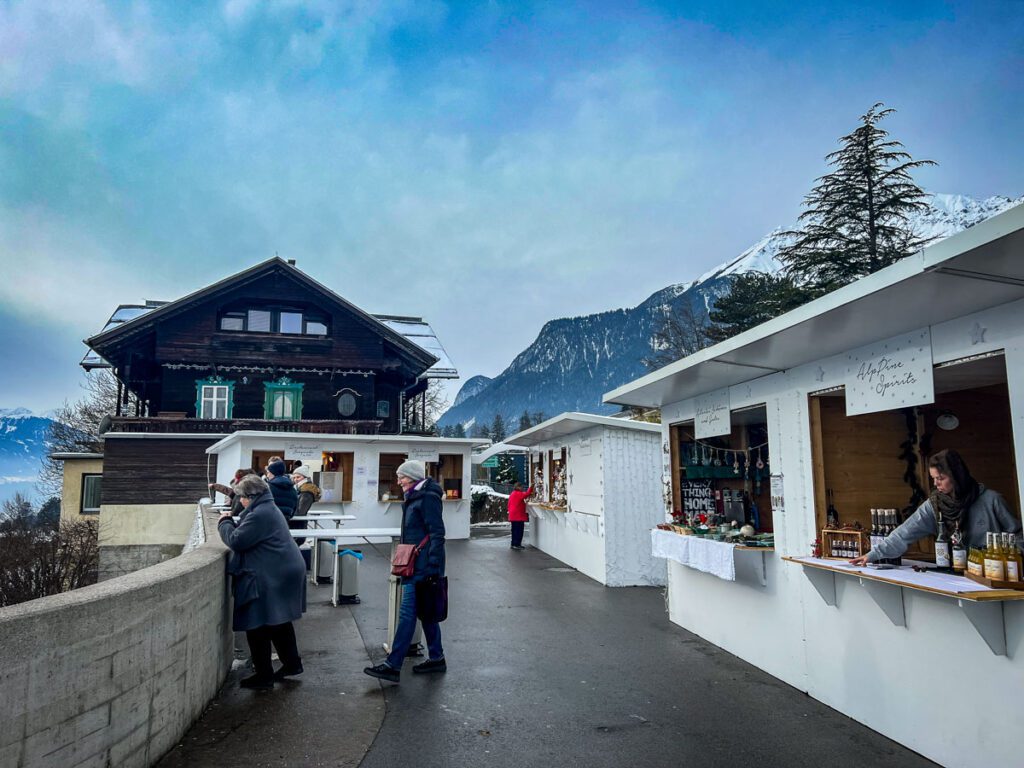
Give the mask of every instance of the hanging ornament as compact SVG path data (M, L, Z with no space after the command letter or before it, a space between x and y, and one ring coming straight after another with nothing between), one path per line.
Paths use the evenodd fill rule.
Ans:
M721 452L716 449L715 452L715 466L718 467L722 466Z
M756 465L757 469L764 469L765 465L762 459L761 454L761 450L760 445L757 450L758 452Z
M739 475L740 471L739 458L739 453L735 451L734 455L733 468L734 474Z

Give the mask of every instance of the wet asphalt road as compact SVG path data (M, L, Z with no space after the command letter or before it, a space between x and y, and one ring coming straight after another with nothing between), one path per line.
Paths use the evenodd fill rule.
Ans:
M507 530L476 533L471 541L449 542L450 619L441 626L449 670L446 675L415 676L408 661L399 686L384 684L387 709L383 724L361 766L367 768L410 766L575 766L621 768L632 766L730 766L862 768L880 766L911 768L934 764L669 622L660 588L606 588L536 550L510 551ZM352 610L373 662L381 660L386 632L386 561L367 547L359 582L363 603Z

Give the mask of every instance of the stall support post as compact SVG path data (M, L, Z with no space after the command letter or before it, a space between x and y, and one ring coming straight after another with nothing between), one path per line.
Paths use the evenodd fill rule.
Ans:
M827 605L835 607L837 605L835 585L835 574L829 571L821 570L816 568L806 567L803 570L805 575L816 589L821 597Z
M993 653L998 656L1006 656L1007 652L1003 606L1001 601L982 602L959 599L958 605L988 645Z
M884 584L880 582L867 579L859 579L861 586L865 588L874 601L883 611L894 625L900 627L906 627L903 593L903 589L898 586Z

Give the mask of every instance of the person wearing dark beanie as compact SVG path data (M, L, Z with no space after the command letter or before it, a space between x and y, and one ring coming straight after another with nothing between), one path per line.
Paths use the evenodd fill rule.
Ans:
M272 461L268 464L267 469L270 474L275 477L283 476L286 472L286 466L283 460L279 459Z
M286 474L287 469L284 461L278 457L273 457L267 466L268 482L274 501L290 524L298 502L298 494L292 482Z

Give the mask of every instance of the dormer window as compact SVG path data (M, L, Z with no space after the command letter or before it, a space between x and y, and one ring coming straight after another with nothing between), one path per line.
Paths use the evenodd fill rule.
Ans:
M326 315L315 311L281 308L248 308L228 310L222 313L219 320L220 331L263 333L274 333L294 335L326 336L328 332L328 324Z

